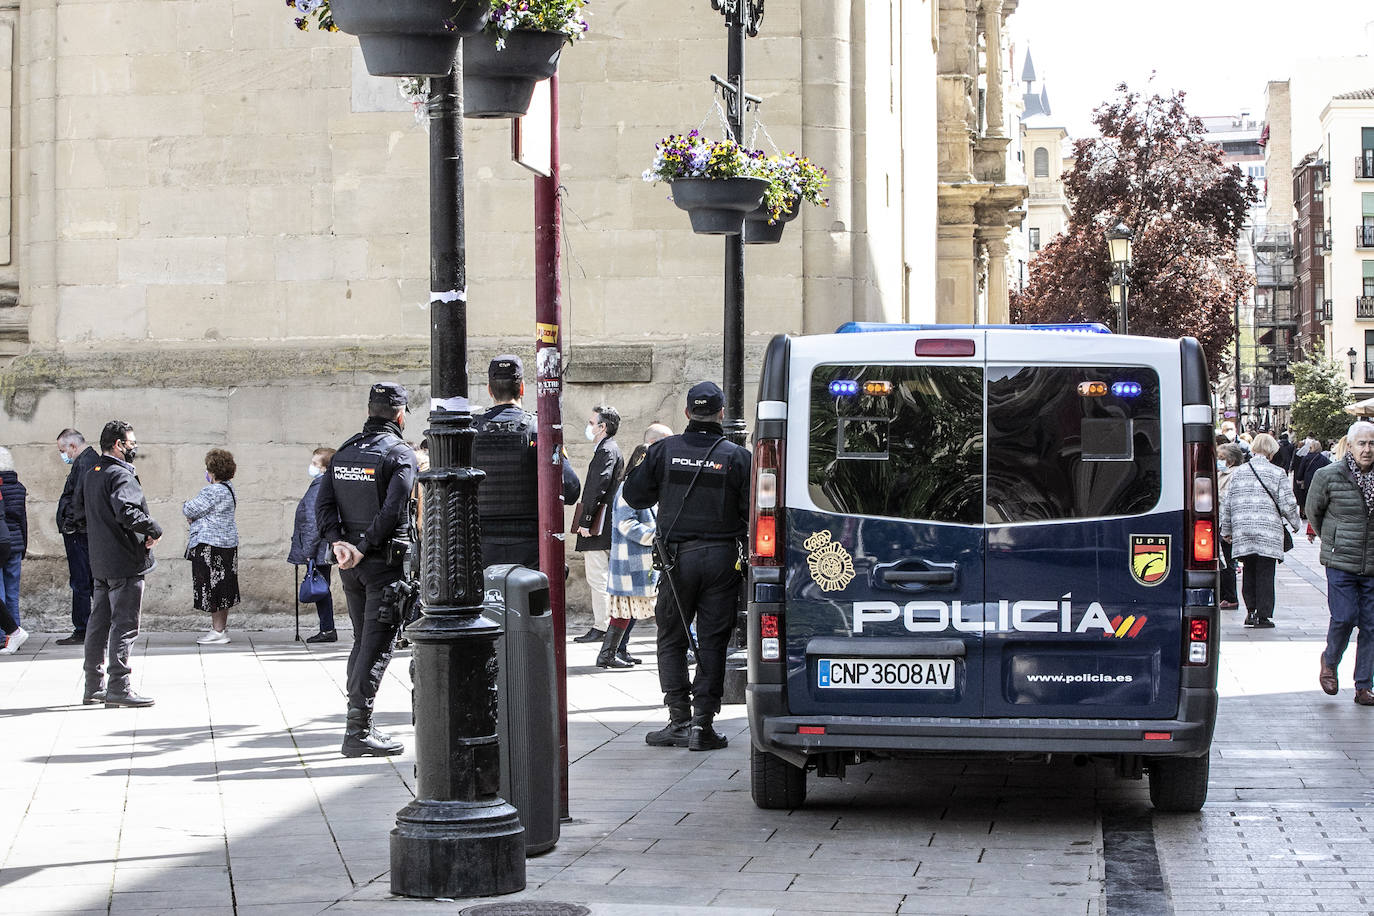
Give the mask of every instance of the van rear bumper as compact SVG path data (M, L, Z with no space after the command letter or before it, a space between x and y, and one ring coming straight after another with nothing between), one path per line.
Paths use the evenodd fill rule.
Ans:
M773 753L799 766L811 755L847 751L864 751L880 753L925 752L948 753L1034 753L1131 754L1149 756L1201 756L1210 750L1218 696L1212 688L1183 688L1180 692L1179 716L1173 719L1041 718L1011 718L832 716L797 716L786 714L783 685L751 684L746 687L751 738L756 748ZM1145 739L1145 733L1169 733L1169 740ZM798 733L801 726L824 729L824 734Z

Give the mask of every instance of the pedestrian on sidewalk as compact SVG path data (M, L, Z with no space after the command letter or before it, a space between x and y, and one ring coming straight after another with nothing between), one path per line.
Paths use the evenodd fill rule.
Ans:
M1221 545L1223 564L1220 573L1220 600L1219 607L1223 609L1238 609L1237 574L1230 541L1222 538ZM1243 463L1243 454L1239 448L1228 441L1217 446L1218 470L1219 505L1226 500L1228 487L1233 471Z
M0 599L0 628L5 636L3 648L0 648L0 655L14 655L27 639L29 634L22 628L9 612L4 602ZM3 556L3 548L0 548L0 556Z
M628 653L628 640L636 620L653 618L657 595L658 574L653 565L653 543L656 533L656 513L654 507L639 509L631 507L623 499L623 480L617 482L613 504L610 559L607 583L608 603L608 625L596 663L597 667L628 669L642 661ZM643 443L636 447L627 463L627 474L643 461L651 444L672 434L670 427L655 423L646 430Z
M657 504L660 546L665 566L655 611L659 676L669 714L668 725L645 736L650 746L684 746L695 752L727 747L727 738L714 730L713 721L722 701L727 646L734 627L741 573L741 543L748 530L750 475L750 455L746 449L729 441L723 434L724 396L717 384L705 380L689 389L685 414L689 422L683 434L666 438L649 447L646 459L626 477L623 493L627 505L644 509ZM690 626L697 624L696 673L689 682L686 657Z
M382 612L386 590L404 576L409 544L409 504L417 473L417 456L403 438L408 401L407 389L396 383L375 383L369 391L368 414L361 432L349 438L334 455L322 480L316 504L318 532L330 545L339 567L354 635L346 669L348 703L346 733L340 750L344 757L387 756L401 753L405 746L376 729L372 722L375 697L393 653L396 636L402 621L393 604L388 615Z
M334 448L323 447L314 449L307 471L310 479L307 489L296 507L292 536L287 562L297 566L313 564L326 583L330 585L333 556L328 543L321 538L316 521L316 504L321 483L327 467L335 452ZM338 641L334 620L332 592L327 591L315 603L319 631L306 639L307 643L330 643Z
M186 556L191 562L194 608L210 614L211 621L209 631L196 641L201 645L224 645L230 642L227 627L228 610L240 602L237 560L238 533L235 520L236 494L230 482L236 474L236 464L230 451L217 448L207 451L205 458L205 487L192 499L183 503L183 512L190 526Z
M1231 541L1231 555L1243 564L1241 589L1247 612L1244 626L1258 628L1274 628L1276 566L1284 554L1284 529L1301 530L1301 520L1286 474L1269 461L1279 448L1275 439L1267 433L1260 433L1253 438L1251 445L1251 460L1233 472L1228 485L1227 498L1220 503L1220 531L1223 541Z
M593 625L587 632L572 641L580 643L594 643L603 641L608 625L608 595L606 590L611 542L611 504L616 483L624 473L624 458L615 437L620 423L620 414L611 406L596 406L590 414L585 430L586 438L594 443L594 452L589 464L581 499L573 524L577 539L574 549L583 555L586 580L591 594Z
M20 620L20 586L23 560L27 549L28 534L26 510L27 488L19 481L12 454L9 449L0 447L0 496L3 500L3 518L5 530L0 530L0 537L8 536L11 549L9 558L3 563L3 598L10 615L17 624Z
M1306 517L1305 506L1312 479L1317 470L1331 464L1331 459L1321 451L1319 442L1313 438L1308 438L1305 442L1306 453L1301 458L1295 459L1292 486L1295 498L1299 506L1301 514Z
M1328 605L1330 616L1326 646L1322 654L1318 681L1325 694L1338 694L1338 669L1352 633L1358 630L1354 671L1355 703L1374 707L1374 692L1371 681L1374 671L1374 474L1374 423L1362 420L1351 425L1346 437L1348 449L1343 458L1315 472L1306 506L1309 522L1321 540L1320 561L1326 567Z
M71 593L73 632L68 636L55 640L58 645L83 645L91 607L93 588L87 534L84 519L77 519L71 510L75 494L83 488L85 476L99 462L99 453L87 443L83 435L75 428L66 428L58 436L56 442L61 459L70 469L57 505L56 524L63 538Z
M101 432L101 459L87 474L73 504L74 517L85 522L89 540L91 566L94 579L93 602L85 640L83 704L90 705L103 702L106 707L151 707L155 700L134 692L128 655L138 635L145 576L156 566L152 551L164 532L151 515L133 462L137 453L137 437L130 423L117 420L108 422ZM108 656L108 685L103 683Z

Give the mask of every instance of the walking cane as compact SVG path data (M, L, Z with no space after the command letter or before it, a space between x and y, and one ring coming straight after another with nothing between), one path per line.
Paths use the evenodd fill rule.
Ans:
M300 584L299 565L293 564L293 568L295 572L296 585L295 592L295 641L301 642L300 627L300 602L299 598L300 588Z

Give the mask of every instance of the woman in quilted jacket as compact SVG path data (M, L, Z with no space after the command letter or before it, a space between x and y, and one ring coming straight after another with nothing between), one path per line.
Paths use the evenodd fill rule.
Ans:
M1232 471L1225 498L1220 503L1220 533L1224 541L1230 542L1232 557L1243 565L1241 595L1247 611L1244 626L1256 628L1274 628L1276 564L1283 558L1285 526L1296 532L1302 526L1297 506L1285 472L1269 461L1278 450L1278 442L1267 433L1260 433L1251 442L1252 459Z

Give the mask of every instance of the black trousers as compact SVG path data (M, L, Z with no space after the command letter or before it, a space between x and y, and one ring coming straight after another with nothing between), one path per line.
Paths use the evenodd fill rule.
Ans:
M1248 555L1237 558L1244 563L1242 576L1241 591L1247 613L1256 615L1260 619L1268 619L1272 617L1275 607L1275 579L1277 559L1256 555Z
M539 570L539 537L515 537L495 535L489 536L484 533L482 541L482 562L484 567L501 564L517 564L535 570Z
M1223 538L1220 542L1224 565L1220 570L1220 601L1236 602L1238 598L1237 593L1237 581L1235 561L1232 556L1231 543Z
M741 572L736 568L737 550L734 541L720 542L690 542L677 548L674 566L661 577L655 611L660 685L672 719L682 719L688 711L701 716L713 716L720 709L728 644L734 625ZM698 643L696 675L689 682L686 659L689 642L688 626L695 622Z
M392 656L395 639L401 622L399 612L391 623L382 623L378 618L385 587L403 577L403 567L387 565L381 558L368 556L353 569L339 571L354 632L353 644L347 661L346 682L349 709L371 710L379 687Z
M75 634L80 635L85 633L91 610L94 585L89 559L89 550L88 539L86 533L72 534L63 533L63 537L69 572L69 583L72 594L72 606L71 615Z

